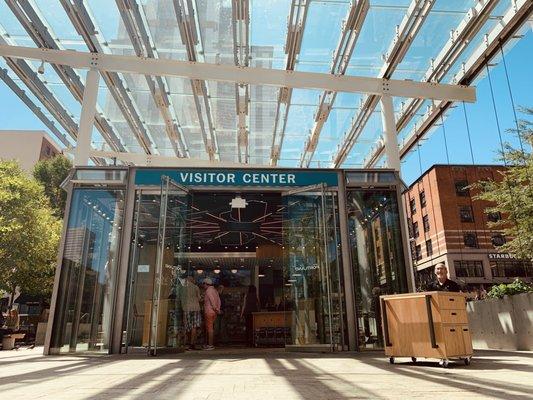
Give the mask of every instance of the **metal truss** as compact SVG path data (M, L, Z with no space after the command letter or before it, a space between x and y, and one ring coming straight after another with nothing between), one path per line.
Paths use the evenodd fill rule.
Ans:
M0 69L0 77L4 82L28 107L45 125L63 145L67 148L71 146L65 134L60 131L53 121L46 116L38 105L36 105L30 97L26 94L24 90L20 88L17 84L8 74L8 69Z
M21 24L35 43L42 48L58 50L65 50L55 41L51 27L46 24L44 20L39 14L34 4L30 1L20 1L20 5L17 0L7 0L5 1ZM84 87L81 79L75 70L71 66L53 64L53 68L77 101L82 102ZM95 125L113 151L124 151L125 147L116 132L116 130L104 115L101 109L98 108L94 118ZM55 97L51 92L50 96Z
M500 0L479 0L475 6L469 10L463 19L456 28L450 32L450 38L435 59L431 59L431 63L422 80L428 82L441 82L471 41L481 29ZM396 131L399 132L406 127L411 119L413 119L425 100L421 99L409 99L407 103L402 105L401 111L396 123ZM364 165L369 167L374 165L381 157L384 153L384 145L378 144L365 161Z
M173 3L176 15L182 42L185 45L188 58L190 62L204 62L204 51L198 18L196 0L173 0ZM196 109L204 143L207 152L210 160L215 160L220 159L217 140L213 120L210 101L209 88L207 82L201 79L192 79L190 81ZM206 121L209 134L209 136L206 129ZM203 102L199 101L202 96Z
M361 29L369 9L369 4L368 0L356 0L358 1L352 2L347 15L342 25L340 38L334 53L330 73L336 75L344 75L347 69ZM300 162L300 167L308 167L311 161L316 149L321 131L329 116L336 98L337 92L325 91L320 96L318 107L314 117L314 124L305 143Z
M102 71L102 76L111 95L121 111L128 125L138 142L145 152L149 154L158 152L153 145L153 140L146 126L145 122L141 119L139 110L123 77L115 72ZM61 3L73 26L83 39L89 50L94 53L101 53L112 54L94 19L86 6L84 1L60 0Z
M236 66L248 67L250 56L250 29L249 0L232 0L232 19L233 41L234 61ZM237 140L238 158L239 162L248 163L249 159L249 149L248 145L249 137L249 111L248 106L249 102L250 86L245 84L235 84L235 95L237 119Z
M54 95L45 82L41 79L39 74L34 70L33 66L23 59L13 59L6 57L5 59L8 66L26 86L32 93L35 97L48 111L70 136L73 140L77 140L78 130L78 125L73 119L73 115L66 109ZM35 114L51 131L58 139L62 143L67 147L71 146L64 134L59 131L54 122L50 120L34 102L27 95L8 74L6 70L0 70L0 77ZM15 45L15 43L9 36L3 27L0 24L0 45ZM98 165L105 165L105 160L96 157L92 157L93 162Z
M300 53L304 30L310 1L308 0L292 0L288 19L287 34L284 50L286 55L285 66L285 71L294 71L299 53ZM291 101L292 93L292 88L287 86L279 88L278 95L278 99L275 118L271 150L271 158L270 162L272 166L276 165L281 153Z
M456 85L353 76L335 76L330 74L296 71L290 71L253 67L242 67L224 64L199 63L167 59L154 59L131 56L100 54L66 50L0 45L0 56L36 60L83 69L94 69L136 74L151 74L161 76L177 76L191 79L208 80L246 84L308 89L326 90L339 92L372 94L380 97L384 95L390 96L423 98L440 100L475 102L476 98L476 88L462 85Z
M390 45L388 50L384 57L384 61L378 77L384 79L390 79L397 66L402 61L434 4L436 0L413 0L410 5L401 23L396 28L396 33L394 38ZM332 167L339 167L347 157L350 151L358 139L380 100L379 96L367 96L362 105L359 113L354 117L352 125L346 133L345 132L343 143L339 144L337 151L332 160Z
M183 133L170 96L169 97L170 90L165 79L159 76L145 75L146 81L154 101L165 123L165 128L170 142L176 155L186 157L190 156ZM158 52L152 38L145 14L142 5L138 5L137 0L116 0L116 3L129 36L138 57L149 57L155 59L159 58Z
M458 72L451 81L455 84L466 85L470 85L484 70L485 65L495 56L500 52L501 47L513 37L523 24L527 22L533 12L533 0L517 0L512 2L511 6L500 21L489 33L485 35L483 42L461 66ZM406 137L406 139L400 145L400 157L405 157L421 138L431 130L431 128L438 124L441 118L454 102L443 100L429 108L421 120ZM374 165L379 158L373 157L367 165Z

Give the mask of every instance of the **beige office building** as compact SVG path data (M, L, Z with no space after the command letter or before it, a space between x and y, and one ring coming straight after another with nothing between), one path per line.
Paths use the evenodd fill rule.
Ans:
M39 161L44 159L51 158L62 152L60 148L50 136L45 131L39 130L0 130L0 159L5 160L17 160L25 171L31 172L35 164Z

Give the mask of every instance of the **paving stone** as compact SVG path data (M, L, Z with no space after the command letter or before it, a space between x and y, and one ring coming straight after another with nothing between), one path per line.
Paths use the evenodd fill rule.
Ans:
M435 362L421 360L415 365L407 360L391 365L381 352L320 354L286 353L282 350L221 350L173 355L153 358L140 355L125 355L90 357L77 356L42 356L42 348L0 352L0 391L2 399L26 398L63 400L110 399L144 400L159 399L235 400L246 399L271 400L314 399L455 399L533 399L533 352L477 351L470 367L455 363L448 369L443 369Z

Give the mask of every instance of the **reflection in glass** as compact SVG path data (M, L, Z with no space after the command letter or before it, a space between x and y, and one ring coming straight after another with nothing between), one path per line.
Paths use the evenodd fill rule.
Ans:
M407 288L404 257L403 253L397 197L396 191L389 190L348 189L347 196L349 223L349 235L354 275L356 294L356 312L358 323L358 341L360 349L383 347L383 342L379 301L379 295L405 292Z
M100 352L109 350L118 250L122 230L124 195L124 190L101 190L77 188L73 190L63 256L56 311L51 341L51 352L78 352L83 351Z
M344 342L344 316L340 275L339 238L334 211L336 200L334 196L323 192L314 191L284 196L284 227L283 235L284 251L284 260L285 310L292 311L292 344L297 345L330 344L343 346Z

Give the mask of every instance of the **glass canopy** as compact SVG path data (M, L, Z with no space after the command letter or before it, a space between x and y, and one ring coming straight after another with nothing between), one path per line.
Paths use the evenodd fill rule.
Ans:
M0 22L1 44L77 50L211 63L361 76L424 81L433 62L450 40L451 35L470 14L481 19L474 32L438 82L449 83L482 44L484 36L493 30L512 6L511 0L481 2L493 4L483 18L471 10L481 5L475 0L369 0L367 12L356 8L366 2L341 0L153 0L111 2L107 0L74 1L35 0L31 2L0 2ZM311 132L316 130L315 117L320 109L322 91L294 89L282 100L283 88L269 86L239 85L225 82L199 81L174 77L157 78L125 74L100 79L97 114L108 124L103 128L96 125L93 135L93 147L98 150L114 149L104 130L113 131L124 146L125 151L142 154L148 151L138 138L145 135L151 154L262 165L329 167L339 150L348 147L346 155L337 166L362 167L382 136L380 107L374 107L357 135L347 140L356 122L368 103L368 95L339 92L330 104L330 111L324 124L318 128L318 140L305 164L301 159ZM75 96L76 89L57 69L47 66L43 74L34 74L58 101L52 105L30 87L26 94L74 145L73 133L67 130L58 110L64 110L73 124L78 124L81 110L80 99ZM426 100L399 130L400 143L420 125L431 102ZM356 12L363 19L360 29L356 27L351 52L342 46L343 30L347 35ZM0 66L21 89L28 85L27 77L21 76L7 60L1 59ZM391 51L407 26L409 30L403 56L390 63ZM396 98L393 105L399 118L410 99ZM335 55L340 55L348 63L343 71L334 70ZM239 119L239 104L245 104L245 119ZM84 82L86 72L71 69ZM160 107L161 92L169 108ZM27 62L33 71L37 71L39 63Z

